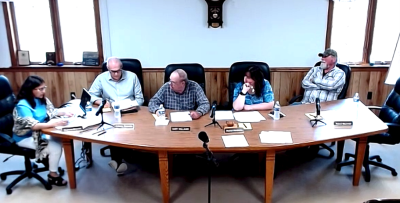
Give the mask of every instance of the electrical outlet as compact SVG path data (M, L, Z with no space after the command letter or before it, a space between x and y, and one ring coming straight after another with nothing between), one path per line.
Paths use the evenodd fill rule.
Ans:
M71 100L76 99L76 95L75 92L70 92L70 96Z
M368 100L372 99L372 92L368 92L367 96L367 100Z

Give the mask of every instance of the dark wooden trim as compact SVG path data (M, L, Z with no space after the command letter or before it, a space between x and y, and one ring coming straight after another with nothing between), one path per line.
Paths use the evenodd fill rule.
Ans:
M7 35L7 39L9 48L9 52L12 66L17 66L16 52L15 47L13 42L13 38L11 30L10 16L9 15L8 6L7 2L2 2L3 11L5 23Z
M363 57L362 62L365 63L369 63L369 61L372 49L373 37L375 21L377 5L377 0L369 0L368 10L367 17L366 27L365 32L365 38L363 52Z
M22 49L20 49L19 37L18 32L16 19L15 10L14 2L10 2L10 9L12 24L14 37L15 47L17 51Z
M59 62L64 62L64 54L63 47L61 30L59 13L58 6L58 0L49 0L49 5L50 9L51 19L53 31L53 35L55 48L56 60L57 64Z
M0 68L0 72L101 72L101 66L93 66L71 65L65 65L61 67L57 66L35 65L29 66L17 66L10 68ZM377 72L387 72L389 66L379 66L355 65L351 67L352 71L363 72L370 72L372 71ZM308 72L310 69L310 67L273 67L269 69L272 72ZM205 68L205 72L229 72L230 68L226 67L227 68ZM160 72L164 72L164 68L143 68L143 73Z
M326 34L325 49L330 48L331 44L332 27L333 23L333 16L334 6L334 2L333 0L329 0L328 12L327 17L327 25Z
M102 40L101 24L100 11L99 0L93 0L94 8L95 25L96 29L97 44L97 48L99 59L99 64L102 64L104 61L103 51Z

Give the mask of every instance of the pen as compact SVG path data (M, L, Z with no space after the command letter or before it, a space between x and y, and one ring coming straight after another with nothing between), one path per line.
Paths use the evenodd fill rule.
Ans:
M106 133L106 131L102 131L104 132L101 132L97 135L99 136Z
M246 128L248 127L244 124L246 123L243 123L244 127Z

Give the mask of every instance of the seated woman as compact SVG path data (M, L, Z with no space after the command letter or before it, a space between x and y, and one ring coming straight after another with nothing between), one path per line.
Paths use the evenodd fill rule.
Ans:
M266 80L264 78L263 74L261 70L258 66L250 66L245 72L244 81L237 84L234 90L233 97L233 108L235 111L248 110L268 110L273 108L274 100L274 95L270 83Z
M41 133L41 129L50 128L57 126L64 126L68 124L68 121L64 119L51 119L57 116L72 116L72 113L62 111L55 108L48 98L45 97L45 92L46 88L44 80L37 76L29 76L23 84L17 96L16 103L13 113L14 124L13 133L13 137L17 144L19 146L36 150L36 160L40 162L46 160L48 159L48 163L43 163L49 167L48 182L53 185L64 186L68 183L57 173L59 162L62 152L62 145L59 139L48 136Z

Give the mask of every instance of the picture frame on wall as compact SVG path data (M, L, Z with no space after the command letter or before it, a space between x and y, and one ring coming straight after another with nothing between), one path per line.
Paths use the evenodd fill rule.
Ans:
M27 51L19 50L17 54L18 54L18 64L22 66L25 65L30 65L30 62L29 51Z

